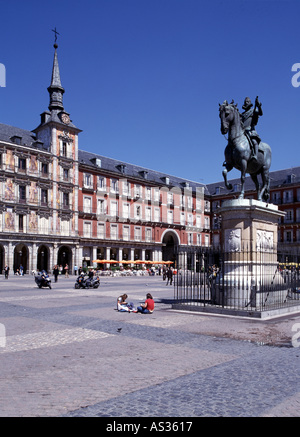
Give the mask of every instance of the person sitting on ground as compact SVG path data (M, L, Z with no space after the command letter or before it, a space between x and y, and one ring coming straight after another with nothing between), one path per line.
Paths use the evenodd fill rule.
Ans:
M123 312L137 312L137 311L134 307L133 303L127 303L126 300L128 296L127 294L122 294L124 295L119 296L117 300L117 307L118 311Z
M145 314L149 314L153 313L155 304L152 295L149 293L147 293L145 303L140 306L137 307L137 312L140 312Z

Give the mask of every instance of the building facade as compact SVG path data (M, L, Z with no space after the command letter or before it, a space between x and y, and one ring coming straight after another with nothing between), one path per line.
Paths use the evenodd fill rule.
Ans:
M205 185L183 179L90 153L79 149L78 137L81 131L73 123L63 104L64 89L61 84L56 43L55 46L51 83L48 89L50 101L48 109L41 114L40 124L31 131L0 124L0 215L0 271L7 265L15 272L22 266L26 272L44 269L51 270L55 264L66 266L72 271L74 266L91 265L96 259L121 261L150 260L159 262L174 259L174 248L178 245L210 245L210 206Z

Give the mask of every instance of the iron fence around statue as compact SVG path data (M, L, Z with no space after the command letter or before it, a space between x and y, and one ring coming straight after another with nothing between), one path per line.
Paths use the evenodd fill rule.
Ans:
M275 250L255 250L247 249L237 252L224 252L214 249L199 247L178 247L176 251L176 260L177 272L174 276L174 297L175 305L179 304L193 309L200 306L215 307L251 312L259 312L300 305L300 254L294 253L285 253Z

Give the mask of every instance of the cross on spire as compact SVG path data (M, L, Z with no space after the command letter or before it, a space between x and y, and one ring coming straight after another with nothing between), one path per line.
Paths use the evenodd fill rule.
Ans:
M61 35L57 32L56 28L56 26L54 30L52 28L52 30L55 34L55 45L57 40L57 35Z

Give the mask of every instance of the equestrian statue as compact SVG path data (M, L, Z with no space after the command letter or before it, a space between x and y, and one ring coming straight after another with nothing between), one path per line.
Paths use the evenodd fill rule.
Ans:
M256 187L257 195L258 200L267 202L270 196L269 191L270 180L269 175L269 171L271 163L271 149L269 145L261 141L260 137L256 131L256 127L259 117L263 114L261 106L257 96L256 98L254 108L249 97L246 96L243 107L244 112L240 114L236 104L235 105L233 100L230 104L225 100L221 106L219 103L219 113L221 121L221 133L224 135L228 133L228 143L225 149L225 158L223 174L225 184L227 189L232 190L232 186L227 180L227 173L235 168L241 171L241 188L240 199L244 199L244 187L246 172L250 175ZM261 188L258 179L260 174L263 182Z

